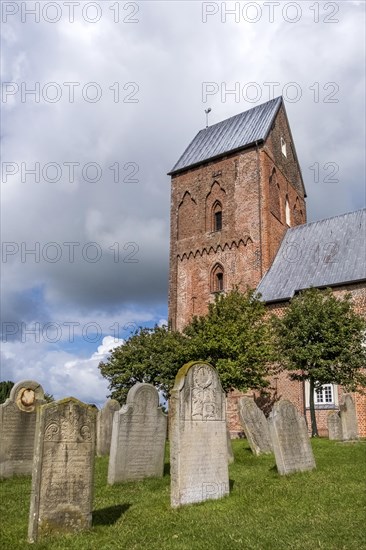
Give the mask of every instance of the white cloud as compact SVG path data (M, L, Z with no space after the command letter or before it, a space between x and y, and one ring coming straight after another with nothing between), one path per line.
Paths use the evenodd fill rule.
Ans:
M296 82L302 89L301 101L286 104L308 194L308 217L310 221L364 206L364 102L365 76L363 71L365 2L341 2L336 24L324 23L325 4L321 4L320 22L316 24L308 3L301 3L304 15L298 23L287 23L278 15L272 24L263 16L259 23L234 22L231 16L224 25L219 14L202 24L202 2L140 2L137 24L113 23L113 12L103 5L103 17L99 23L88 24L76 13L76 23L20 22L19 13L2 26L4 60L1 79L6 82L25 83L29 89L38 81L42 91L49 80L59 83L63 95L59 102L36 101L30 96L22 103L19 93L2 104L3 123L2 144L3 162L14 162L20 171L2 184L2 205L3 241L17 244L20 250L2 264L3 321L20 323L79 322L81 327L92 321L101 324L103 335L112 333L114 323L133 326L149 321L153 323L166 316L168 274L170 182L166 174L205 122L202 82L213 82L231 89L238 81L241 92L246 83L257 82L261 89L260 103L270 98L264 82L281 82L275 92L280 95L287 83ZM61 349L58 342L44 346L28 342L6 343L8 364L19 379L32 365L32 372L53 385L50 391L72 390L74 379L90 398L106 391L95 370L92 356L79 363L78 342L69 354ZM254 106L241 94L238 103L233 95L210 96L211 124ZM330 184L314 182L313 163L338 162L339 184ZM63 169L60 181L53 183L42 179L42 167L54 161ZM97 82L103 91L100 102L90 103L81 96L86 83ZM89 162L98 163L103 171L100 181L92 183L83 176L82 168ZM54 263L43 258L44 246L53 241L62 248L62 259ZM83 257L83 246L93 240L100 248L101 258L94 264ZM339 86L338 103L325 103L325 84L333 81ZM21 162L29 168L40 162L41 180L38 184L30 174L22 177ZM128 82L138 84L137 103L125 102L132 87L122 88ZM29 254L21 258L21 242L29 249L41 246L38 260ZM128 182L129 162L138 164L137 183ZM69 103L66 82L80 82L75 88L75 102ZM76 161L75 182L68 181L68 170L64 163ZM78 243L73 263L68 257L66 243ZM112 166L119 162L121 179L115 184ZM316 103L311 86L319 81L320 100ZM119 102L110 87L119 82ZM76 364L65 370L66 363Z
M124 339L116 339L112 336L106 336L93 354L86 358L81 358L61 350L53 351L44 343L36 343L29 341L25 343L13 342L4 343L2 347L2 367L1 378L5 380L11 380L15 382L26 379L33 379L41 383L45 391L54 395L57 400L71 395L87 403L93 403L101 406L104 402L109 391L107 382L100 374L98 367L99 363L107 358L110 351L124 343Z

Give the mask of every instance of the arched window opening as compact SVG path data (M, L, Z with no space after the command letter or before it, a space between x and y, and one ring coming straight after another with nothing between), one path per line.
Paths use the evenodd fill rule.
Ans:
M277 179L276 171L277 170L273 169L269 180L270 194L270 207L271 211L277 218L277 219L281 221L281 211L280 192L280 188Z
M289 226L291 226L291 215L289 202L288 197L286 194L285 212L285 216L286 224Z
M215 231L221 231L222 229L222 206L220 202L216 201L213 206L212 211L212 230Z
M219 292L223 292L224 290L224 270L222 266L220 264L216 264L212 270L211 275L211 292L217 293Z
M284 140L282 136L281 139L281 151L284 156L287 157L287 149L285 140Z

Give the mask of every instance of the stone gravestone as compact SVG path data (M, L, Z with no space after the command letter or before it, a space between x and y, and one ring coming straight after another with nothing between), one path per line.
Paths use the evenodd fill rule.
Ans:
M231 439L230 432L228 428L227 429L227 449L228 463L230 464L234 462L234 456Z
M155 387L150 384L142 383L137 383L128 392L126 403L120 410L114 414L108 473L108 483L113 484L117 482L132 480L140 480L146 477L163 477L165 446L167 431L167 416L159 405L159 394Z
M333 411L328 414L327 419L328 432L329 436L329 440L341 440L343 439L342 428L342 424L340 415L338 411Z
M302 471L311 470L316 467L315 461L308 434L306 423L304 418L290 401L284 400L276 402L269 417L269 428L278 471L282 475Z
M44 535L59 532L76 532L90 527L92 518L92 500L96 431L97 410L71 397L42 406L38 412L35 442L35 452L33 468L31 501L28 533L29 541L33 542Z
M176 377L170 400L170 455L171 477L171 507L177 507L181 505L199 502L211 499L217 499L229 494L227 432L225 408L225 396L217 372L211 365L200 362L190 362L180 369Z
M30 475L32 471L34 444L35 429L36 425L36 407L44 402L44 392L42 387L39 383L30 380L26 380L16 383L13 387L9 397L4 404L0 404L0 478L6 478L15 475Z
M273 451L267 420L263 412L256 404L253 398L246 396L240 398L239 403L239 414L242 425L253 454L257 455L269 453Z
M355 404L351 395L345 393L343 402L340 407L340 415L342 427L343 441L351 440L358 440L358 430L356 410Z
M109 398L102 409L98 411L97 418L97 456L109 455L110 451L111 438L114 413L120 410L120 406L118 401Z

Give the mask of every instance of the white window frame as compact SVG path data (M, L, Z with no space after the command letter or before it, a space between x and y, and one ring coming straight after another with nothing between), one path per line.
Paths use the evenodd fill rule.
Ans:
M318 399L317 391L314 389L314 406L317 408L324 408L328 407L330 408L334 408L338 407L338 388L337 384L325 384L321 387L324 389L322 393L324 395L326 388L330 386L332 394L332 402L328 402L324 401L320 402ZM305 404L306 408L310 408L310 385L309 381L305 381Z

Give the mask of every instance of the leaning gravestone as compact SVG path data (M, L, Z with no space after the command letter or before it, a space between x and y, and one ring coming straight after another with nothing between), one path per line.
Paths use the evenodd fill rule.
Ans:
M200 362L190 362L180 369L176 377L170 400L170 454L171 476L171 507L177 507L181 505L221 498L229 493L228 461L227 433L225 407L225 396L217 372L211 365Z
M6 478L15 475L29 475L32 471L34 444L35 429L36 425L36 409L40 404L44 403L44 392L42 386L37 382L30 380L27 380L16 383L13 387L8 398L5 403L0 405L0 478Z
M327 419L327 423L329 440L342 440L343 438L342 427L342 423L340 415L338 411L333 411L328 414Z
M247 439L252 450L253 454L257 455L269 453L272 453L272 445L267 420L263 412L256 404L253 399L247 396L245 396L240 398L239 403L239 416Z
M120 406L117 400L111 399L107 400L107 401L102 409L98 411L97 418L97 456L109 455L110 450L111 438L114 413L120 410Z
M357 421L356 408L353 400L350 394L344 395L344 400L340 407L340 415L342 427L343 440L345 441L358 439L358 428Z
M276 402L269 417L269 428L278 471L282 475L297 472L311 470L316 466L305 420L292 403L286 400L281 400Z
M33 468L31 501L28 533L29 541L33 542L44 535L59 532L74 532L86 529L91 526L92 514L92 497L94 466L96 431L96 409L71 397L42 406L38 412L35 442L35 452Z
M159 394L155 387L150 384L142 383L137 383L128 392L126 404L114 415L110 453L108 476L108 483L113 484L117 482L132 480L140 480L146 477L163 477L165 445L167 430L167 416L159 405Z

